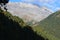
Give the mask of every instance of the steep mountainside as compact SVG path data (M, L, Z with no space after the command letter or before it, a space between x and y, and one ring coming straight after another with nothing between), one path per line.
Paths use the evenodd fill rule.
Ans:
M43 32L47 35L52 35L49 37L50 36L45 36L50 38L50 40L60 40L60 11L58 11L54 13L50 15L50 16L38 23L39 25L38 26L40 27L39 31L42 27L43 28L45 32ZM37 26L37 28L38 28L38 27Z
M43 37L40 35L39 35L35 32L34 31L31 27L25 24L22 19L16 16L12 16L9 12L6 12L0 9L0 40L47 40L47 39Z
M8 3L7 6L9 7L7 7L9 12L11 12L11 14L18 16L24 20L24 21L29 23L30 21L30 24L32 20L32 24L33 24L42 20L51 14L52 14L52 11L46 7L42 6L44 7L39 7L35 5L31 4L24 3L18 2L14 3L13 1L12 3Z

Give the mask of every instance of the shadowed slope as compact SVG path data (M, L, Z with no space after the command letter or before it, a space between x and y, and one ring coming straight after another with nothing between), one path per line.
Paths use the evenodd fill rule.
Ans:
M0 11L0 40L46 40L44 38L39 35L37 35L37 33L33 31L31 27L26 25L25 27L24 25L24 27L17 22L18 21L14 21L12 20L15 18L13 18L14 17L9 15L9 17L5 15L5 14L1 9ZM13 19L10 18L11 16Z

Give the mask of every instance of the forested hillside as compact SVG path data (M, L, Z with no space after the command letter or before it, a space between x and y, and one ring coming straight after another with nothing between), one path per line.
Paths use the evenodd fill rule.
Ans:
M60 40L60 11L58 11L52 14L48 17L40 22L39 21L38 25L35 27L32 28L36 28L34 29L38 31L36 32L40 34L41 32L41 35L42 33L44 37L46 37L50 40ZM42 30L41 31L41 29L42 29ZM46 36L44 36L44 35L45 35ZM40 32L40 33L39 33L39 32Z

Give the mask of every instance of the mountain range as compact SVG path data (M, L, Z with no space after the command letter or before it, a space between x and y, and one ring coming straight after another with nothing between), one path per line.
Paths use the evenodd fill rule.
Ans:
M42 6L40 7L33 4L29 4L20 2L14 2L16 3L12 2L10 2L7 4L7 8L9 12L13 15L17 16L23 19L25 21L23 22L29 23L33 22L31 23L34 24L38 22L39 22L47 17L54 12L51 11L51 10L44 6Z
M25 40L26 39L26 40L60 40L60 35L59 34L60 34L60 10L56 12L53 13L52 11L50 12L50 10L47 8L46 7L39 7L35 5L30 4L27 7L25 3L23 4L23 3L9 3L9 4L7 4L8 6L7 8L8 8L8 11L4 11L0 9L0 29L2 30L0 31L1 33L0 34L1 35L1 38L0 38L1 40L5 40L6 39L6 40ZM29 20L31 22L30 24L32 23L32 24L34 24L34 23L32 23L33 22L37 23L37 25L34 26L34 25L31 26L30 25L27 25L27 23L26 22L28 22L29 23ZM20 6L19 5L18 6L14 6L14 5L20 4ZM33 16L33 15L37 15L37 16ZM37 10L40 12L38 13ZM21 9L18 9L18 7ZM44 9L44 11L42 9ZM33 12L35 12L34 14ZM30 16L32 17L30 18ZM26 19L28 17L28 19ZM32 13L29 12L32 12ZM30 14L33 14L33 15ZM38 17L41 17L41 18ZM15 4L13 5L13 4ZM28 9L30 9L28 10ZM40 9L38 10L38 9ZM10 11L8 12L8 11ZM44 13L44 12L46 12ZM47 14L49 14L47 15ZM27 15L25 16L25 15ZM26 16L28 16L26 17ZM41 18L43 18L41 19ZM22 4L23 4L23 5ZM10 6L9 5L10 5ZM11 7L10 6L11 6ZM12 6L13 6L13 7ZM31 7L30 6L31 6ZM20 7L21 7L21 8ZM35 8L36 8L36 9ZM33 9L33 10L32 9ZM35 9L35 10L34 10ZM15 11L14 11L15 10ZM36 10L36 11L35 11ZM40 10L40 11L39 10ZM48 10L49 10L49 11ZM38 23L37 22L38 22Z

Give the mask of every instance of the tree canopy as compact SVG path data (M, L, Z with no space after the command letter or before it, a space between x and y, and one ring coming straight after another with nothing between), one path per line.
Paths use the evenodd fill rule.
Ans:
M0 4L3 3L4 5L10 1L8 0L0 0Z
M4 6L4 8L7 12L7 9L5 5L10 1L8 0L0 0L0 8Z

